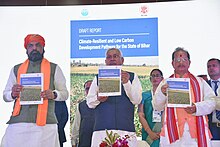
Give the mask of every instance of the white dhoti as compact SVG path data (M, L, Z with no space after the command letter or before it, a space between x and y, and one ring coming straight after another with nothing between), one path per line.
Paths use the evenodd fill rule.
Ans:
M165 127L165 131L166 137L161 136L160 139L160 147L198 147L197 139L193 138L192 139L189 131L189 127L188 123L185 123L184 128L183 136L178 140L175 142L171 144L169 142L167 127ZM211 140L206 136L210 136L208 134L208 128L205 128L206 137L207 143L207 147L211 147Z
M2 139L1 147L60 147L58 135L57 124L47 124L44 126L38 126L34 123L16 123L14 124L9 124L6 130L5 134Z

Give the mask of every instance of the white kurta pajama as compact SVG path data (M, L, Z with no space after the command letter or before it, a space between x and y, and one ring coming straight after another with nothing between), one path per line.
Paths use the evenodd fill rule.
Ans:
M58 128L56 124L48 124L44 126L38 126L34 123L17 123L13 124L9 124L7 128L4 136L2 140L2 146L0 147L15 147L15 145L18 147L60 147L58 133Z
M57 124L47 124L44 126L37 126L36 123L28 123L23 122L19 123L15 123L9 124L2 139L1 147L60 147L58 133L58 128ZM66 80L59 66L57 64L54 76L54 82L55 90L54 90L57 94L57 98L53 100L58 101L65 101L68 97L68 92L66 86ZM14 74L14 68L13 68L10 73L9 78L4 91L3 93L3 97L6 102L13 102L14 100L11 96L11 90L14 84L18 83L17 82L16 76Z
M124 88L125 91L131 102L135 105L140 103L142 98L142 89L141 84L136 74L134 74L134 78L132 84L129 80L127 84L123 84ZM100 103L97 98L98 89L97 82L97 78L95 77L90 88L89 92L87 96L87 105L91 108L96 108ZM114 133L118 133L121 137L124 137L126 135L132 136L131 137L128 141L129 141L128 144L130 147L136 147L137 145L137 141L136 134L135 132L131 132L119 130L108 130L108 132L113 131ZM100 130L102 131L95 131L93 132L92 141L92 147L98 147L101 142L103 141L106 136L106 131L104 130ZM125 112L126 114L126 110L124 110ZM108 115L107 113L106 115ZM110 117L109 119L111 119Z
M72 127L72 133L71 144L74 145L78 144L79 142L79 133L80 127L81 115L79 111L79 104L77 104L76 109L75 115Z
M196 107L196 113L191 115L200 116L201 116L209 114L213 111L215 110L216 102L213 100L210 99L215 96L214 92L213 91L207 83L203 80L199 78L197 78L197 80L199 84L202 98L203 101L195 103ZM183 135L180 139L175 142L171 144L169 143L169 139L168 135L167 130L166 118L165 118L164 119L165 122L164 122L163 126L165 130L165 136L161 136L160 143L161 147L177 147L175 146L182 147L198 147L197 139L193 138L191 138L189 131L189 127L188 123L185 123L184 128ZM158 87L155 93L153 100L153 108L160 111L165 110L167 99L167 97L162 93L161 88L165 83L165 80L163 80ZM208 128L208 122L206 121L204 121L205 125L205 133L208 147L211 147L210 140L208 133L209 129ZM166 111L163 112L165 112L165 116L166 117Z

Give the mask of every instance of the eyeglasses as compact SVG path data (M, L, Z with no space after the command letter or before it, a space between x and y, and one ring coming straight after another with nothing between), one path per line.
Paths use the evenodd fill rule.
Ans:
M190 60L188 58L178 57L179 58L174 58L174 61L177 62L182 62L180 61L185 62Z
M150 78L159 78L164 77L158 74L154 74L156 75L151 75Z

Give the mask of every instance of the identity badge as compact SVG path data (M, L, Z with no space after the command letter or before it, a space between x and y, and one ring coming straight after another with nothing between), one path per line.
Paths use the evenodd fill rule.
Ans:
M162 111L153 110L153 120L151 121L156 122L161 122Z

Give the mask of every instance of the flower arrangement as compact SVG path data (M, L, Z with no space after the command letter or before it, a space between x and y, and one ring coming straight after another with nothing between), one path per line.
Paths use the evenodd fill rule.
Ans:
M116 133L112 133L114 132L112 131L111 130L109 134L108 130L106 130L107 137L105 137L105 140L101 142L102 143L98 146L101 147L129 147L128 144L128 140L126 140L130 137L127 135L126 135L123 137L122 137Z

